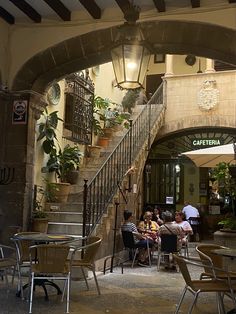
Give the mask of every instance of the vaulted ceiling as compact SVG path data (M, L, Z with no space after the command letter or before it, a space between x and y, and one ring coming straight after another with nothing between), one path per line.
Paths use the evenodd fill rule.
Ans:
M9 24L28 23L44 23L49 21L53 21L58 23L78 20L79 19L83 19L100 20L104 18L109 10L115 11L117 15L122 17L127 7L131 4L139 6L141 10L141 15L154 10L155 14L161 16L166 14L170 14L184 12L193 12L197 10L205 10L228 7L233 5L236 6L236 0L184 0L138 0L134 1L130 0L0 0L0 17Z

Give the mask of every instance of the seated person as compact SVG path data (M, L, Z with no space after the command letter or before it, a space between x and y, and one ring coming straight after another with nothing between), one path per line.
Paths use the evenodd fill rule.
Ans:
M154 221L152 221L153 212L147 211L144 214L144 220L139 222L138 229L141 234L152 241L156 242L158 237L158 231L159 227L157 223Z
M162 234L176 234L177 236L177 249L179 252L182 246L182 240L184 236L184 234L180 226L174 222L173 221L173 216L171 212L169 211L165 211L162 215L163 220L163 224L159 229L159 233L160 237ZM174 265L174 261L172 261L168 260L167 263L166 269L171 269L176 270L176 266Z
M176 224L177 224L181 227L183 232L184 232L184 237L182 238L182 242L183 244L186 243L188 234L189 235L193 235L193 231L191 226L188 221L184 220L185 216L184 213L180 212L176 212L175 215L175 220Z
M140 250L139 251L139 255L138 260L139 258L138 264L141 266L145 266L149 265L148 259L147 242L148 240L149 247L152 247L153 243L146 238L146 236L138 232L136 225L132 222L132 218L133 216L132 212L128 210L124 210L124 222L120 229L123 231L129 231L133 233L134 235L134 239L135 243Z
M163 224L163 221L161 215L161 208L159 207L155 207L153 211L153 215L152 220L156 222L157 222L157 223L159 226Z

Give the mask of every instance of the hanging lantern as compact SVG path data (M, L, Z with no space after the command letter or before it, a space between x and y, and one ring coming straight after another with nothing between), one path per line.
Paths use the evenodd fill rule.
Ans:
M119 88L126 89L134 89L138 88L143 87L144 79L146 75L151 54L150 49L144 39L143 33L140 28L136 23L139 17L139 8L131 5L127 10L124 17L127 21L119 28L117 37L111 50L111 55L116 81Z

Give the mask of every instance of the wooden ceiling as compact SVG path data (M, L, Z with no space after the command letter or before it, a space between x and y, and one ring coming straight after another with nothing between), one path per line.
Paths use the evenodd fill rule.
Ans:
M76 14L84 14L93 20L98 20L102 19L104 12L108 9L115 9L121 14L125 12L128 6L132 4L140 6L141 13L150 10L155 10L157 14L161 15L176 10L193 10L197 8L203 8L207 6L206 1L202 5L200 0L138 0L134 1L130 0L0 0L0 17L9 24L26 23L42 23L49 20L52 21L64 22L73 21ZM236 3L236 0L218 0L212 1L208 1L209 6L220 4L219 5L229 5Z

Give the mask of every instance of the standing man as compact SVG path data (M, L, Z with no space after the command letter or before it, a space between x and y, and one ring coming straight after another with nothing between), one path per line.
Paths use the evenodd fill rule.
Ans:
M195 237L196 240L199 240L199 217L200 217L198 209L191 205L189 202L185 201L184 205L185 205L182 210L182 213L184 213L187 221L189 222L193 230Z

